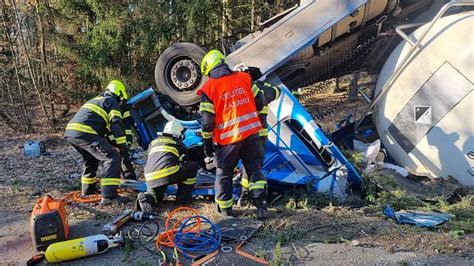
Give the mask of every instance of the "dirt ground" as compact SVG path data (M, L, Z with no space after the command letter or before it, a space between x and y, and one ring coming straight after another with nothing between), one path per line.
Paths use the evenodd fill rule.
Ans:
M427 264L474 265L474 238L472 233L467 233L459 237L450 236L450 228L442 226L434 229L426 229L405 225L399 225L383 216L379 207L365 205L357 194L350 198L346 204L338 205L328 203L322 198L285 198L274 203L270 209L270 217L244 248L248 252L267 259L274 265L340 265L409 264L414 265ZM4 128L0 143L0 199L2 203L0 209L0 264L24 264L34 253L29 232L29 219L37 196L49 194L59 198L68 192L79 189L79 175L81 167L81 160L79 154L63 141L60 135L18 135ZM126 209L134 209L134 202L113 208L100 207L95 203L88 204L74 203L68 206L71 238L86 236L100 233L103 226L116 214ZM155 264L160 257L155 254L151 254L137 243L130 243L123 247L113 249L102 255L75 261L71 264L89 264L106 265L129 264ZM311 95L303 101L315 117L321 116L321 124L332 131L335 125L334 121L342 119L351 108L334 108L341 102L345 102L347 97L345 91L327 99L328 90ZM31 139L44 141L49 153L38 158L26 158L21 154L24 141ZM213 203L202 198L192 205L213 221L218 221ZM163 219L173 207L172 199L160 208L160 215ZM238 209L237 213L240 217L254 218L254 209ZM359 113L363 100L359 97L356 101L349 103ZM329 114L321 115L321 111L330 106L333 111ZM409 185L415 181L406 180L398 176L397 180ZM124 196L134 199L135 193L128 193ZM427 189L434 192L433 187L441 186L435 184ZM234 262L236 266L242 263Z

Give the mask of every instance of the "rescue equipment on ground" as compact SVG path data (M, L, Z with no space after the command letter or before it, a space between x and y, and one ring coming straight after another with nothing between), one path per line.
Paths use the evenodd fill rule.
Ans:
M57 263L76 259L85 257L104 253L113 247L116 247L123 243L123 236L117 236L109 237L100 233L99 235L90 236L56 243L52 244L46 249L45 256L49 263Z
M125 210L111 222L106 224L103 228L102 231L105 235L115 235L121 227L129 221L146 221L157 220L158 216L152 214L139 211Z
M51 195L47 195L38 199L33 209L30 222L30 231L34 247L35 247L37 251L44 251L52 243L68 239L69 231L68 219L64 201L62 199L56 200Z
M102 231L105 235L112 235L116 234L120 227L121 227L131 219L132 210L126 210L123 212L111 222L106 224L103 228Z
M198 215L189 217L181 223L174 236L174 247L184 255L187 259L195 258L197 253L199 255L206 253L213 252L219 248L221 243L221 229L207 218L203 216ZM199 227L195 226L199 224Z
M179 224L187 218L197 215L200 213L195 209L188 207L178 207L170 212L167 217L165 221L165 231L159 235L159 236L156 240L156 245L157 249L161 249L162 246L167 247L174 247L174 236L178 228ZM199 220L195 225L196 228L201 225ZM180 217L187 213L189 213L179 220L175 217ZM171 222L172 220L177 220L172 226ZM194 230L193 228L188 230Z
M92 195L84 197L82 196L80 191L75 191L67 194L62 199L55 199L49 195L44 196L38 199L33 209L30 221L30 233L32 238L33 246L39 251L43 251L52 243L68 239L69 229L67 216L66 205L72 202L87 203L93 203L101 201L101 195ZM144 217L149 217L148 214L139 214L136 212L132 212L132 216L143 217L139 219L147 219Z
M214 265L254 265L259 264L268 266L269 262L263 258L256 257L256 256L245 251L244 246L253 235L260 229L263 224L252 219L229 218L218 222L216 226L220 228L221 232L221 244L220 248L204 256L194 259L193 265L208 265L212 263Z
M82 196L81 193L81 191L74 191L65 195L62 200L66 203L76 202L81 203L95 203L100 201L102 197L101 196L100 194L95 194L86 196Z

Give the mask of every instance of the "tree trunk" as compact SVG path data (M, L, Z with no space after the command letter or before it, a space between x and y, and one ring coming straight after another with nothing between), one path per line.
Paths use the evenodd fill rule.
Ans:
M19 32L19 35L22 42L23 47L25 51L27 66L28 71L33 87L35 90L38 96L39 102L44 114L51 129L54 129L51 119L49 115L40 90L37 84L35 76L33 72L30 55L28 51L28 48L25 39L23 35L23 31L21 25L18 13L19 11L16 5L15 0L11 0L11 2L14 8L15 17Z
M56 120L55 119L55 109L54 102L52 94L52 88L49 75L50 76L47 57L46 45L44 25L43 17L39 7L39 0L37 0L35 4L37 15L38 23L39 43L41 58L41 75L43 83L43 91L48 91L48 95L47 99L48 99L50 105L51 117L52 121ZM53 129L55 129L54 121L52 122Z
M340 77L335 77L335 86L334 93L338 93L342 92L341 88L340 87Z
M356 100L358 93L358 79L359 81L360 72L358 71L356 71L352 73L352 76L350 85L350 89L348 97L349 102L350 101L352 101Z
M3 25L5 30L5 34L8 44L10 50L11 50L12 54L12 58L14 69L16 81L17 86L20 97L20 107L22 111L23 121L24 121L26 126L26 130L29 132L33 130L32 126L31 121L28 115L28 111L26 107L26 104L24 94L20 80L19 72L18 67L18 58L11 39L8 33L8 28L6 22L6 14L4 14ZM13 99L12 97L11 99L13 105L15 105L16 104ZM5 2L3 1L2 1L4 6L5 6Z
M255 24L255 0L252 0L251 3L251 20L250 31L253 32L254 32Z

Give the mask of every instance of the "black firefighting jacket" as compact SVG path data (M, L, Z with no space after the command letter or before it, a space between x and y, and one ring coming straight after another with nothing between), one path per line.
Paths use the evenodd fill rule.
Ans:
M180 168L180 160L185 153L185 147L182 141L178 138L174 136L166 134L159 134L158 137L151 142L148 149L148 159L144 169L144 173L147 184L152 184L152 187L170 184L176 182L175 180L171 180L172 175L178 172Z
M125 145L126 141L125 133L122 121L122 115L119 106L120 99L113 93L107 91L102 94L92 99L85 103L67 125L65 133L65 137L83 137L89 135L98 135L104 138L109 135L113 135L116 143L121 147Z

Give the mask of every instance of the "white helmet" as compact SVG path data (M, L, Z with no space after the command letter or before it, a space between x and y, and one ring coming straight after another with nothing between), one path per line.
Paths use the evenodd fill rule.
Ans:
M163 133L180 137L182 136L182 131L183 133L184 128L180 123L174 120L167 122L163 130Z
M239 63L241 64L236 64L238 65L234 66L233 71L241 72L245 72L249 70L248 66L244 63Z

